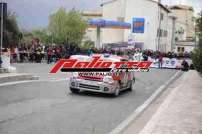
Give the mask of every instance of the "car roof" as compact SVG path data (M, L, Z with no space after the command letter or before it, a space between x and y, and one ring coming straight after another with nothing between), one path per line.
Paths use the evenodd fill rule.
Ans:
M104 57L104 59L109 60L115 62L123 61L125 59L126 61L126 58L119 56L115 55L111 55L108 57Z
M80 61L84 61L89 60L92 58L86 55L73 55L69 57L71 58L69 59L76 59Z

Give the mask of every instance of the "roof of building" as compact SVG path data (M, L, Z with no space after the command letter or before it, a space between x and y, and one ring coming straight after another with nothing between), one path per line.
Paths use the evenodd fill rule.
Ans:
M147 0L155 3L156 3L161 7L168 12L172 12L168 9L168 7L157 1L153 0Z
M194 11L194 10L192 6L182 5L172 5L174 6L169 6L169 9L174 10L172 9L181 10L187 10Z
M98 17L102 17L103 13L102 15L102 11L98 10L96 11L83 11L82 14L84 16L89 16Z
M154 0L147 0L155 3L156 3L161 7L168 12L170 12L170 10L166 7L168 6L165 6L159 2ZM101 6L112 3L118 0L109 0L109 1L102 3Z
M112 3L118 0L110 0L105 2L104 2L100 5L102 6L107 4Z
M88 24L91 26L102 27L115 28L126 29L131 28L131 24L126 22L115 21L113 20L99 19L90 19L89 21L88 19Z

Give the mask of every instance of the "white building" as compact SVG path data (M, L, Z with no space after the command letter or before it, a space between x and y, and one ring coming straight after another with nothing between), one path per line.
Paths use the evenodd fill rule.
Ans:
M195 34L194 25L194 12L193 7L188 6L184 5L174 5L169 7L169 8L172 12L172 13L176 18L175 36L175 47L174 51L177 52L181 53L186 52L190 52L194 49L195 45L194 34Z
M176 22L176 30L177 34L182 34L180 35L183 36L178 38L179 41L190 40L194 38L194 12L193 7L184 5L173 5L168 8L172 11L173 15L177 17Z
M170 11L163 5L155 1L151 0L113 0L102 4L103 16L104 19L108 19L113 20L128 22L132 25L134 24L133 21L134 18L139 18L144 19L144 28L143 33L133 33L133 25L130 30L114 29L102 29L102 38L101 40L103 44L110 43L124 42L128 42L128 40L134 40L138 46L144 49L160 50L161 51L166 52L171 50L172 36L173 31L172 26L173 22L172 24L173 19L169 15Z
M82 14L83 18L87 21L90 19L100 19L104 16L102 16L102 11L98 10L94 11L83 11ZM83 41L87 41L89 40L95 42L96 42L97 39L96 38L97 31L96 28L90 27L86 30L86 35L85 33Z

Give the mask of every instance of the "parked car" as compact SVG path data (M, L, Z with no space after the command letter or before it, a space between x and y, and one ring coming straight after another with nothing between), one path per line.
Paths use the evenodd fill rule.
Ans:
M73 73L73 74L70 78L69 89L70 89L72 93L78 93L84 91L88 91L101 93L112 94L115 96L118 96L122 90L128 90L132 91L133 87L134 82L135 84L135 80L134 73L132 72L122 72L116 75L113 72L112 75L108 76L109 75L105 76L80 76L79 73ZM128 60L120 56L110 55L106 57L102 55L101 58L105 61L119 62L120 61L125 61ZM79 58L77 59L83 61L88 61L93 58L92 57L82 56L73 56L70 58ZM120 79L115 79L114 75L116 78L120 77L118 78Z

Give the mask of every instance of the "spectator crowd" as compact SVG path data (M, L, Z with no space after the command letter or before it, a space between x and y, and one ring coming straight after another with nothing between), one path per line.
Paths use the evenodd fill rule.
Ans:
M157 51L150 50L130 49L123 49L125 50L119 49L101 49L91 48L87 49L79 47L75 45L58 45L48 46L42 45L38 44L40 45L35 45L27 47L27 46L16 47L12 47L7 50L3 50L6 51L10 51L11 58L11 62L37 62L35 63L47 62L48 64L52 62L56 62L58 59L63 58L69 58L69 56L79 54L86 55L90 55L94 53L98 54L109 53L107 54L126 55L132 59L133 56L137 54L141 53L142 57L143 57L144 61L148 61L148 57L161 60L163 57L174 58L179 58L177 59L184 58L189 58L191 57L191 53L186 52L182 53L178 53L172 52L164 53Z

